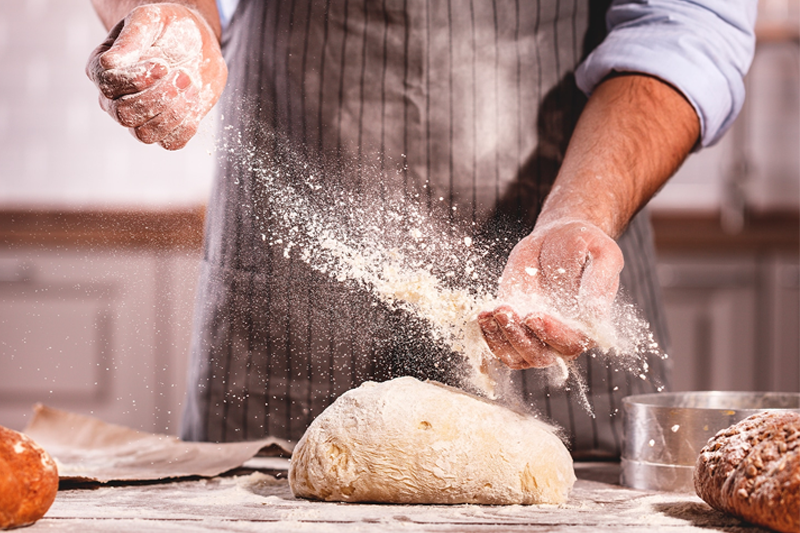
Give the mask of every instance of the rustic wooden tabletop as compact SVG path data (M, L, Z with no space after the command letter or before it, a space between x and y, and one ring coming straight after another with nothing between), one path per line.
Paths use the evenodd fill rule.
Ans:
M348 532L509 532L534 531L579 533L604 531L673 533L713 531L762 533L767 531L714 510L693 494L651 492L628 489L618 484L619 465L612 463L576 463L577 482L567 503L560 506L398 505L327 503L294 499L283 472L276 477L261 471L244 471L216 478L170 482L72 488L61 490L46 516L26 531L65 531L85 533L111 531L116 533L162 531L225 532L279 531Z

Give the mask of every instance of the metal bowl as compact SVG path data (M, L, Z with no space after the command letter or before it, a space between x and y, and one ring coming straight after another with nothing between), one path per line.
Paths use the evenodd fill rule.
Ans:
M732 392L704 391L637 395L622 398L624 435L621 462L621 484L632 488L663 491L694 492L692 477L695 463L703 446L719 431L753 414L765 411L800 411L800 393Z

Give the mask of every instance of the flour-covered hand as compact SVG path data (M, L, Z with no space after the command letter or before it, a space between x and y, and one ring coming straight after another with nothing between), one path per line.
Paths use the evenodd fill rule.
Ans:
M622 253L614 240L593 224L578 220L567 220L550 223L543 227L537 226L533 233L520 241L511 252L500 282L498 296L503 304L481 313L478 318L485 340L494 354L510 367L515 369L551 366L559 357L569 360L598 344L576 325L602 321L609 316L619 285L619 275L623 266Z
M92 52L86 68L87 75L98 86L100 104L117 122L130 129L137 138L145 143L160 143L164 148L172 150L182 148L195 134L201 120L218 100L227 79L227 71L216 36L201 14L180 4L164 3L140 6L131 11L129 15L112 29L105 41Z

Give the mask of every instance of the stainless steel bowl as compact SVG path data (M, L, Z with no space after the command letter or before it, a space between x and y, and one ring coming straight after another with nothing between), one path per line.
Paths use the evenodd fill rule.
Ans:
M623 399L623 419L624 435L621 462L621 484L632 488L665 491L694 492L692 479L695 463L701 449L716 433L753 414L769 410L783 410L800 411L800 393L732 392L707 391L652 394L629 396Z

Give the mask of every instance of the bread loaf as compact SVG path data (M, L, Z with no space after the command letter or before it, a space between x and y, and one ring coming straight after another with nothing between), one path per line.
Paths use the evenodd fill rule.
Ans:
M698 495L710 505L719 510L730 513L746 521L787 533L800 533L800 413L789 412L777 413L764 412L750 417L716 434L702 450L696 464L694 476L694 484Z
M21 433L0 426L0 529L8 529L32 524L45 514L55 499L58 488L58 475L55 463L49 455L29 437Z

